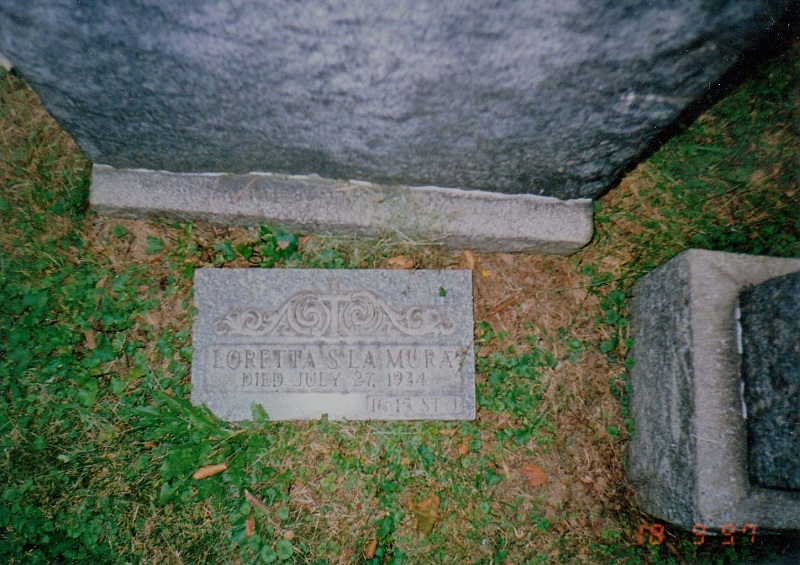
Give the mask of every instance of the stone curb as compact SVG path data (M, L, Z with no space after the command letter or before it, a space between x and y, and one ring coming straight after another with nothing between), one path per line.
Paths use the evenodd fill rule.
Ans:
M485 251L520 251L554 255L571 255L592 239L592 201L588 199L564 201L552 197L498 194L488 192L432 187L387 186L355 181L339 181L315 176L294 176L264 173L237 174L179 173L133 169L121 169L95 164L92 172L91 205L98 213L123 217L167 217L233 225L273 224L292 230L321 234L379 236L390 235L403 239Z

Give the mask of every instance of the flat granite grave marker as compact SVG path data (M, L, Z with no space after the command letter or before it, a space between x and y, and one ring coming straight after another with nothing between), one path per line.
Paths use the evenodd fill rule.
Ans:
M272 420L309 419L327 415L330 419L374 420L475 419L472 289L470 271L407 271L357 270L344 271L289 269L204 269L195 271L194 298L197 311L193 328L192 403L205 404L221 419L233 421L251 418L253 403L262 405Z

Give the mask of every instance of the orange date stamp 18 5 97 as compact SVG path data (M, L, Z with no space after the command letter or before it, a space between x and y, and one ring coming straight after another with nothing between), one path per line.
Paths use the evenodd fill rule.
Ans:
M721 545L726 546L734 546L734 534L749 535L749 540L752 544L755 540L757 528L755 524L744 524L740 529L732 523L722 524L720 529L721 541ZM640 546L646 543L650 545L659 545L663 543L665 538L665 528L663 524L652 523L640 526L637 535L637 542ZM694 545L701 545L705 543L708 532L707 527L702 524L695 524L692 529L692 532L696 537Z

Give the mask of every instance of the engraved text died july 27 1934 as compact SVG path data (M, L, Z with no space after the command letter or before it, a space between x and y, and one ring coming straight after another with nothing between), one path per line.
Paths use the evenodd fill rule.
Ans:
M251 418L253 403L262 405L272 420L317 418L325 414L332 419L474 419L475 411L472 291L470 271L441 271L200 269L195 272L195 303L197 310L193 331L192 402L206 404L220 418L232 421Z

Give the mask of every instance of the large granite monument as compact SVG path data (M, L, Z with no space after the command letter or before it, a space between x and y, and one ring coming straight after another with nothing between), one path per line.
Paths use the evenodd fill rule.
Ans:
M519 215L540 226L528 233L515 227L497 237L510 249L540 249L541 242L555 242L546 252L572 252L591 239L591 206L584 200L599 197L680 113L717 83L743 52L796 20L797 0L739 0L640 2L635 0L587 2L449 0L437 1L308 0L301 2L218 0L178 3L165 0L132 0L127 2L6 0L0 6L0 49L36 90L44 103L94 163L111 166L95 177L93 203L100 211L197 216L197 212L163 203L148 207L149 196L164 179L133 183L112 173L120 169L236 174L240 190L269 203L270 178L245 176L250 172L271 173L276 181L293 185L300 199L326 199L329 192L359 194L369 183L408 192L407 186L449 188L448 198L466 197L470 210L422 199L419 225L407 222L398 227L383 213L370 218L367 232L419 229L410 235L447 238L447 227L436 229L438 219L474 224L471 243L483 247L482 232L501 220L465 195L466 191L534 195L574 201L580 217L562 218L560 201L519 199ZM341 231L364 215L316 221L320 230ZM191 195L197 176L169 180L169 184L183 183L175 195ZM225 221L247 217L245 208L210 218ZM286 219L263 205L267 220ZM349 208L345 199L332 199L327 205ZM313 230L314 217L294 223ZM556 229L566 222L571 230Z

